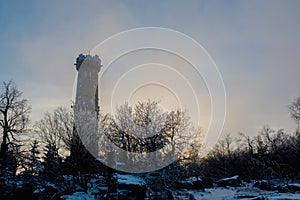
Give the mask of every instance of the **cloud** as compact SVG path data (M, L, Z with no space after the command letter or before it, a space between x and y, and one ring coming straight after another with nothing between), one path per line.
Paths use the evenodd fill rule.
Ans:
M253 1L249 2L219 2L217 3L213 2L200 4L195 2L185 5L180 2L176 2L165 15L168 17L163 18L168 26L176 28L193 37L203 45L208 51L217 64L223 76L227 92L228 101L227 118L224 130L224 134L229 132L234 134L240 131L250 134L257 134L262 126L268 123L271 127L278 128L285 128L292 130L295 126L289 116L287 105L295 98L300 95L299 90L300 80L299 82L300 67L299 69L300 42L298 38L300 31L298 24L300 16L298 11L299 7L299 2L290 1L285 3L278 1Z
M132 24L134 20L130 13L125 6L119 5L115 5L116 13L112 13L98 6L85 5L89 7L73 6L70 8L66 5L54 4L51 8L53 13L41 20L42 25L38 35L32 39L23 42L20 46L21 63L25 66L32 72L32 76L25 80L23 87L29 97L33 107L33 113L39 113L49 109L53 109L54 106L65 105L71 104L73 86L76 74L74 63L76 58L79 53L86 53L104 39L110 35L126 28ZM82 15L85 20L78 20ZM72 17L67 16L72 13ZM70 11L71 8L76 10ZM40 116L39 114L33 115Z
M136 1L74 1L76 2L44 3L36 3L32 11L35 15L35 19L30 25L31 31L26 29L26 35L31 37L22 38L16 47L18 51L18 65L23 66L22 73L14 79L20 78L24 95L28 97L33 107L34 120L38 119L41 113L61 104L69 106L72 96L72 90L76 72L73 64L76 57L81 52L86 53L102 41L113 34L131 28L146 26L158 26L170 28L180 31L194 38L206 48L219 67L224 80L228 95L228 114L225 126L224 133L243 131L247 134L256 134L261 126L265 124L276 127L282 126L286 128L293 127L293 122L289 118L286 105L299 95L300 75L299 63L300 47L299 41L300 29L298 23L300 18L298 1L248 1L213 2L209 1L163 1L140 2Z

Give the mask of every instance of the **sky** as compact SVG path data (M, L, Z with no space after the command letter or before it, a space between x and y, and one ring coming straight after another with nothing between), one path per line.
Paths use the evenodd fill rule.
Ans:
M32 106L31 118L33 122L42 118L45 112L50 112L59 106L69 107L72 103L73 89L76 73L74 62L79 53L87 53L102 41L114 34L130 29L144 27L160 27L172 29L186 34L202 45L210 55L218 67L224 82L227 98L226 117L223 134L235 134L242 132L248 135L257 135L264 125L276 129L282 128L291 131L297 126L289 116L288 106L296 97L300 96L300 42L299 38L300 32L300 1L293 0L281 1L196 1L158 0L146 1L130 0L98 1L94 0L84 1L29 1L0 1L0 80L5 82L12 78Z

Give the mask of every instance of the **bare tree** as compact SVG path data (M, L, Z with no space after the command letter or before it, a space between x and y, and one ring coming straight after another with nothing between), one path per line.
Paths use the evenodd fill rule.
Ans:
M15 135L18 135L26 130L27 126L29 123L29 118L28 114L30 113L31 108L28 104L27 100L22 98L22 93L15 85L12 80L8 82L3 82L3 84L0 93L0 127L2 130L2 140L0 156L5 163L6 152L7 153L9 144L12 144L12 141L15 140Z
M54 147L58 150L62 150L69 151L71 147L71 145L73 134L73 116L72 111L62 107L59 107L56 109L51 113L46 113L43 118L35 124L36 130L38 133L43 143L46 145Z
M180 110L168 112L164 112L158 108L158 103L149 101L147 102L140 102L133 107L126 104L118 108L115 116L106 115L106 119L102 121L100 128L107 137L117 146L128 152L137 152L141 153L148 152L146 153L162 150L165 146L169 144L168 148L161 152L163 157L173 156L177 153L182 151L184 149L177 149L188 143L193 135L192 132L189 132L190 124L189 118L185 112Z
M201 139L195 141L195 137L201 132L194 129L186 112L181 110L177 110L168 112L159 108L158 102L149 100L146 102L139 102L133 106L129 106L127 103L117 108L114 115L103 115L99 126L100 134L103 138L107 137L109 139L100 139L100 141L107 141L108 144L101 142L100 149L101 158L111 166L113 166L119 170L124 170L133 169L137 171L142 171L146 169L154 169L156 173L146 173L143 175L152 189L157 192L164 190L177 181L185 177L188 169L183 166L191 162L195 161L200 149L199 144ZM125 151L118 151L117 148L108 148L110 143ZM194 149L188 147L192 145Z
M300 129L300 97L299 97L295 99L289 106L291 116L296 122L298 126L298 129Z
M168 112L160 109L157 102L148 100L147 102L139 102L133 106L129 106L126 102L123 106L118 107L114 115L103 115L99 128L101 134L100 157L111 166L115 167L119 170L125 170L142 171L146 169L161 169L151 175L145 174L147 180L151 186L155 190L166 188L178 180L186 176L187 168L184 166L196 160L200 149L201 139L199 130L192 127L190 119L185 111L177 110ZM113 144L114 148L109 148L109 144ZM107 145L102 141L107 141Z

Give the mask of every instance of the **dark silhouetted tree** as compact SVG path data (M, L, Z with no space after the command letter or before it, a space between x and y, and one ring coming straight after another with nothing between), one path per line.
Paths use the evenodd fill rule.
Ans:
M34 140L31 146L29 154L28 165L28 171L30 175L34 177L38 177L40 174L42 170L42 166L40 158L40 154L39 145L37 140Z
M15 136L25 131L29 123L29 119L28 115L31 109L29 105L27 100L22 98L22 93L15 85L12 80L8 82L3 82L3 84L0 93L0 127L2 134L2 141L0 153L0 157L2 161L2 166L5 166L7 162L7 158L6 158L9 147L10 144L11 146L16 139Z
M57 149L58 152L62 151L63 152L69 151L71 147L71 143L73 134L73 116L71 110L69 110L65 108L60 107L56 109L51 113L46 113L42 119L35 124L36 130L40 137L42 142L46 145L49 145L56 149Z
M43 173L46 180L53 182L54 182L58 181L62 179L61 166L62 160L60 156L58 155L58 151L56 147L51 145L52 144L48 144L45 148L45 150L46 154L45 154L43 163L42 164L44 169Z

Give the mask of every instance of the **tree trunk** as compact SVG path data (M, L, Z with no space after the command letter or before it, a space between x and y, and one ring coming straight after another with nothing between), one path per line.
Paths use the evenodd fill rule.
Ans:
M4 129L3 133L3 137L1 146L0 157L2 159L2 163L5 163L6 158L4 157L6 157L7 147L7 139L8 133L6 129Z

